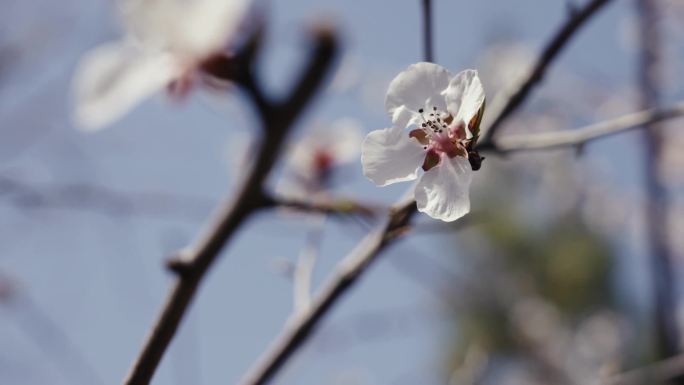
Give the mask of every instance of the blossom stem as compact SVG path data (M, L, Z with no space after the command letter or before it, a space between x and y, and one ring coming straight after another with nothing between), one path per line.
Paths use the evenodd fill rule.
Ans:
M424 50L424 61L429 62L434 62L433 49L433 43L432 10L432 0L422 0L423 20L423 28Z

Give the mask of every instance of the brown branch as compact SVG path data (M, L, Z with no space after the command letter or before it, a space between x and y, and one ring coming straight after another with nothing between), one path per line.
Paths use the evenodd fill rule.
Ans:
M124 381L128 385L145 385L149 383L160 361L189 306L200 283L226 243L251 214L263 206L261 201L264 182L278 157L285 138L292 124L310 102L315 92L321 85L336 56L338 45L335 37L331 30L317 30L315 45L308 64L288 97L283 102L270 102L266 101L260 88L258 88L251 73L243 74L242 84L253 97L257 105L264 129L264 137L260 145L253 166L233 199L226 202L218 211L216 220L206 233L194 247L184 253L171 264L178 275L175 283L158 318L145 342L141 352Z
M158 191L121 191L105 186L77 183L69 184L27 182L18 178L0 175L0 203L28 210L46 209L51 210L77 210L103 214L107 216L118 217L118 216L197 221L204 219L214 203L211 199L205 197L176 194ZM316 199L309 201L279 197L274 197L264 193L261 203L261 208L276 209L287 209L301 212L340 215L359 215L365 217L373 217L382 212L386 212L387 208L378 204L365 204L352 199Z
M416 211L415 201L412 199L396 205L391 208L388 219L375 231L371 233L362 240L354 251L343 260L335 270L325 286L315 298L307 311L295 314L286 327L282 335L278 338L253 370L241 381L241 385L258 385L267 383L299 347L304 343L314 330L317 324L336 302L361 276L385 249L389 246L406 230L412 216Z
M277 197L265 195L263 201L263 207L267 208L282 209L287 209L300 212L326 214L343 215L359 215L365 217L373 217L387 210L386 207L362 203L351 199L316 199L306 200L292 199L284 197Z
M545 47L537 61L535 66L522 84L518 89L507 101L500 111L495 112L496 117L493 122L483 129L480 144L485 146L489 144L503 122L511 116L523 103L528 97L531 92L543 79L547 70L558 55L580 28L599 10L611 0L591 0L588 4L572 13L567 21Z
M606 121L597 123L577 129L533 134L517 134L505 135L480 148L480 150L497 153L504 153L521 151L544 150L565 147L577 147L593 140L613 135L661 121L684 116L684 101L665 108L653 108L636 112Z

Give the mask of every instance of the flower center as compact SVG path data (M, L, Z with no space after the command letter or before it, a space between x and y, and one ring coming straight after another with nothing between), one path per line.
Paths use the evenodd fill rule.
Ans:
M423 146L426 151L426 157L422 168L426 171L438 164L443 153L450 158L458 156L468 157L468 153L463 142L466 138L465 131L465 126L462 122L454 124L454 116L447 111L442 111L433 105L431 112L427 112L423 109L419 110L422 120L420 127L411 131L408 135L419 141Z

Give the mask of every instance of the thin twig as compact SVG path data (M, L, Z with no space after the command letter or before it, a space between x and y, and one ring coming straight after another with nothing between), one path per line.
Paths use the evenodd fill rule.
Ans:
M158 191L126 192L117 190L104 186L75 183L67 184L27 182L18 178L6 176L0 176L0 200L4 204L8 204L21 209L37 209L78 210L99 213L109 216L119 216L196 221L205 216L210 211L213 201L207 198L196 196L188 196Z
M122 191L106 186L78 183L40 183L28 182L19 178L0 175L0 203L16 207L23 210L45 209L50 210L75 210L96 213L114 217L134 217L158 219L171 219L189 221L199 221L205 219L215 202L207 197L184 195L158 191ZM350 199L322 199L307 201L281 197L273 197L266 194L262 201L263 208L276 209L286 209L314 214L357 215L371 218L388 209L378 204L366 204Z
M485 146L489 144L497 131L505 120L510 117L513 112L517 110L528 97L533 88L541 82L547 70L558 55L580 28L598 11L611 0L592 0L582 8L570 14L568 20L558 31L545 47L535 65L525 80L515 93L510 97L499 111L495 110L494 113L495 119L487 127L483 127L480 141L480 145Z
M327 198L319 199L314 198L308 201L283 197L276 197L266 195L263 200L264 207L283 209L287 209L304 212L318 214L349 215L353 214L365 217L373 217L388 209L377 204L368 204L349 199L331 199Z
M348 288L352 286L377 257L403 233L416 209L415 202L411 199L393 207L388 219L376 230L364 238L355 249L338 266L333 272L326 285L315 298L307 312L295 313L286 326L282 334L274 343L252 371L241 381L241 385L259 385L267 383L311 334L318 323Z
M315 33L316 41L307 66L303 70L291 93L281 102L267 102L254 80L253 74L249 73L242 83L257 103L265 134L252 167L234 198L228 201L218 211L217 219L197 244L171 263L170 267L178 274L176 282L169 293L164 307L145 342L142 350L124 381L125 385L145 385L149 383L160 361L188 308L200 283L226 243L251 214L263 206L261 201L264 182L278 157L285 138L295 120L310 102L315 92L321 85L332 64L337 52L337 41L331 30L321 29Z
M42 351L47 361L52 361L72 384L96 385L105 383L89 361L90 357L83 352L74 342L64 328L36 301L28 293L2 274L0 278L0 304L12 313L12 317L16 322L18 328Z
M631 385L654 384L660 384L684 375L684 355L677 355L650 365L609 376L600 383L603 385Z
M429 62L434 62L433 49L433 37L432 14L432 0L422 0L423 23L424 55L424 61Z
M609 120L597 123L577 129L533 134L515 134L505 135L484 146L480 150L497 153L505 153L517 151L544 150L562 147L579 146L593 140L620 133L646 125L682 116L684 115L684 102L680 102L672 106L665 108L653 108L633 113Z
M311 223L312 227L309 231L304 247L301 251L293 272L293 295L294 313L306 312L310 308L311 302L311 286L312 278L318 254L319 254L327 215L320 215L311 219Z

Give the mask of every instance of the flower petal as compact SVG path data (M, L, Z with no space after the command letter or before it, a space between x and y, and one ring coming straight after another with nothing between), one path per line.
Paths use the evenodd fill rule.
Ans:
M96 48L84 56L76 70L74 82L74 90L76 102L76 117L81 127L86 130L95 130L111 123L123 115L138 103L164 87L174 78L180 74L181 70L168 55L153 55L145 53L130 43L110 43Z
M139 39L146 47L159 50L168 50L190 62L204 59L211 54L223 48L238 29L242 20L249 9L250 0L123 0L120 5L123 22L129 32Z
M446 155L442 155L440 163L426 172L421 178L415 189L415 197L419 211L427 214L433 218L448 222L459 219L470 211L469 188L473 174L469 163L466 158L459 156L450 159Z
M239 28L249 8L250 1L246 0L195 0L191 8L180 17L175 37L182 50L201 59L221 49L232 39Z
M462 121L468 124L474 115L475 116L483 105L485 98L484 90L476 70L469 69L462 71L452 78L444 94L448 107L449 111L455 114L456 121Z
M389 86L385 101L385 108L395 124L398 125L396 121L397 118L396 109L403 107L412 112L415 116L412 122L417 123L420 118L418 111L425 108L431 109L434 106L441 110L446 110L446 105L442 93L446 90L449 85L449 81L451 74L447 69L434 63L420 62L409 66L406 70L398 74L391 82Z
M394 127L370 132L366 137L362 145L361 161L364 175L379 186L384 186L398 182L416 179L418 168L422 165L425 155L425 151L422 145L415 139L409 137L407 132L398 127Z

